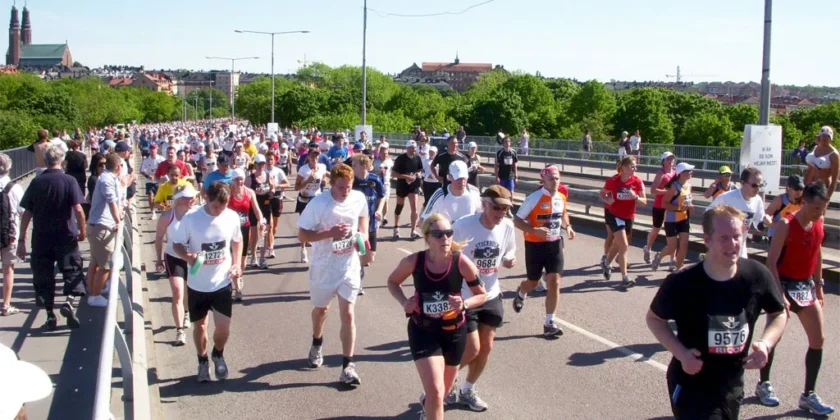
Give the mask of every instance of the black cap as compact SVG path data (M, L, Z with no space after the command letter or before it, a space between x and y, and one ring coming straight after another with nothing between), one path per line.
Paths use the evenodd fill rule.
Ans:
M117 141L114 151L117 152L124 152L131 151L131 147L125 142L123 141L119 141L118 143Z
M309 149L310 148L318 148L320 147L318 142L312 141L308 144Z
M220 154L217 158L217 164L224 165L230 165L231 161L230 157L226 154Z
M804 190L805 185L803 179L800 175L790 175L787 180L787 186L794 190Z

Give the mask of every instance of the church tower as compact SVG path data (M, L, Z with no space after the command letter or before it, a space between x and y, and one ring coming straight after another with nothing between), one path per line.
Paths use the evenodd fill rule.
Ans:
M20 58L21 51L20 32L20 23L18 19L18 9L13 5L11 13L11 17L9 33L9 46L6 58L6 65L18 65Z
M24 6L22 13L22 28L21 39L22 45L30 45L32 42L32 29L28 7Z

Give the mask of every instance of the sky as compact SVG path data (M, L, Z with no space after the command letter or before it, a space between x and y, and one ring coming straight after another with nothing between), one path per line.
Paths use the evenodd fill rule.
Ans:
M413 63L453 61L457 52L462 62L492 63L510 70L583 80L668 80L680 65L684 81L760 81L763 38L764 0L495 0L461 14L420 18L401 18L385 14L425 14L460 11L485 0L368 0L367 65L387 73L398 73ZM282 74L296 71L305 59L331 65L362 65L363 0L200 0L147 0L140 2L93 0L28 0L33 28L33 43L69 43L74 60L92 68L107 64L144 66L148 69L230 69L230 61L206 60L206 56L238 57L259 56L258 60L237 61L236 70L270 73L271 42L268 36L234 33L236 29L267 31L310 30L309 34L278 35L275 39L275 71ZM836 49L840 34L827 17L840 15L840 1L834 0L774 1L770 79L777 84L840 86L840 56ZM5 0L8 14L13 1ZM17 0L19 10L25 1Z

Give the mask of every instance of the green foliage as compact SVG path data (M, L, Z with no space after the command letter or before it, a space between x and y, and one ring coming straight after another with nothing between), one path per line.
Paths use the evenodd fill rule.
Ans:
M39 127L29 114L22 111L8 110L0 110L0 150L4 150L24 146L30 144L35 140L37 131Z
M711 146L722 146L733 147L740 146L742 134L733 130L731 122L727 116L720 112L704 111L693 116L686 122L684 135L677 140L681 144Z
M667 108L664 96L658 89L640 88L631 91L620 98L618 109L614 121L614 133L618 138L622 131L627 131L632 135L636 130L640 130L642 138L648 143L665 144L670 144L674 143L673 125L667 113Z
M727 116L732 124L733 131L743 133L745 125L754 124L758 124L759 116L759 111L757 107L744 104L731 105L723 108L724 114Z
M800 131L787 115L781 115L779 116L774 116L770 118L770 123L773 124L782 126L783 146L784 149L793 149L798 147L800 141L805 140L807 145L811 144L805 137L801 130Z

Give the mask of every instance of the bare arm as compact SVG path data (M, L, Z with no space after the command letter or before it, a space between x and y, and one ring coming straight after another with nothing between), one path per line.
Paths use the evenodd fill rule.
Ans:
M831 182L828 189L828 196L829 200L836 189L838 184L838 178L840 178L840 157L839 152L835 149L835 153L831 155L830 159L831 163Z
M404 282L411 274L414 268L416 261L416 254L412 254L402 259L398 265L390 275L387 281L387 285L389 292L394 299L405 309L409 300L405 295L401 286Z
M75 215L79 234L77 238L78 241L84 241L86 237L86 220L83 209L80 203L73 206L73 211Z
M642 205L646 205L647 203L647 198L646 193L644 188L643 186L640 190L640 194L638 196L637 194L636 202Z
M461 254L461 257L459 263L459 270L473 295L473 296L463 301L465 305L472 308L484 304L486 300L486 292L483 285L479 282L477 282L479 275L478 270L472 261ZM472 284L478 283L473 286L469 285Z
M766 215L774 215L777 211L781 209L783 203L782 200L781 195L775 197L765 211ZM772 222L769 226L775 226L778 222Z
M168 220L169 218L169 214L170 213L166 212L160 216L157 221L155 239L155 243L156 259L155 257L156 264L160 265L162 263L163 243L164 238L166 233Z
M256 198L254 191L250 189L246 189L246 193L250 199L250 205L252 210L256 216L257 222L258 224L262 224L263 216L259 207L259 204Z
M664 195L662 202L662 207L667 210L672 211L679 211L679 207L672 203L673 198L679 193L676 188L673 184L667 191Z
M677 338L668 325L668 321L659 317L649 309L646 316L646 322L649 329L660 343L676 358L681 361L687 358L689 354L689 349L684 346Z
M719 181L716 178L713 183L704 191L704 197L708 199L713 197L715 193L716 191L717 193L717 186Z
M765 264L771 273L775 282L776 286L786 302L787 300L781 286L780 279L777 266L789 232L789 222L785 219L781 219L776 227L767 256Z

